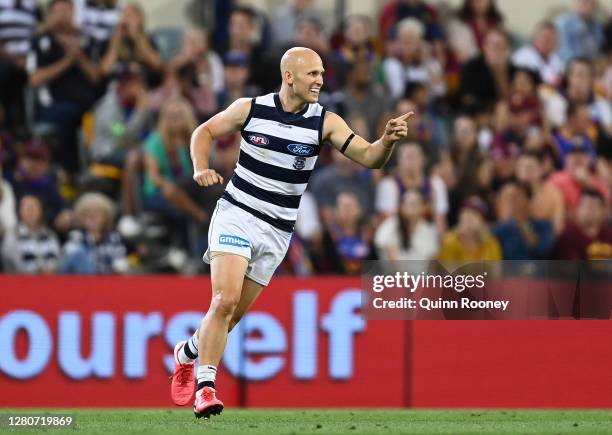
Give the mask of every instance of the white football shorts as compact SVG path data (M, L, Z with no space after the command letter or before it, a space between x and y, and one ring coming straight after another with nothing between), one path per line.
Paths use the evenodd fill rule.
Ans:
M218 202L211 218L208 235L208 249L202 258L206 263L210 263L210 253L215 252L235 254L245 257L249 263L246 273L246 277L262 285L267 286L277 268L284 258L288 249L292 234L275 227L222 198Z

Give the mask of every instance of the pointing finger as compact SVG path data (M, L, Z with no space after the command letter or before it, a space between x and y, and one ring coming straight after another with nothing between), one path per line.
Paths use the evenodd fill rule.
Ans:
M414 115L414 112L411 111L397 118L394 119L397 121L405 121L409 119L410 117Z

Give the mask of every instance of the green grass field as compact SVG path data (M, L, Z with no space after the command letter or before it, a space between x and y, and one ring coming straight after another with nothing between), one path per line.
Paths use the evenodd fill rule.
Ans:
M87 409L71 410L0 410L0 433L61 433L65 431L92 434L140 433L153 434L318 434L485 434L595 434L612 433L612 411L594 410L543 411L517 410L484 411L480 410L373 410L359 409L325 410L320 409L294 410L289 409L255 410L228 409L220 416L213 417L209 420L196 420L188 408L179 410L151 409L143 410L138 409L102 410ZM11 415L56 414L70 414L75 418L76 426L71 429L15 429L6 427L7 417Z

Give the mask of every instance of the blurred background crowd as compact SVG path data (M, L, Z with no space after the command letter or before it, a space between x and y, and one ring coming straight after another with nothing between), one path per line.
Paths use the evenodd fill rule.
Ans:
M300 207L299 218L289 252L278 273L302 276L317 274L360 274L364 260L511 260L612 258L611 195L612 173L612 14L595 0L560 0L561 12L541 19L527 36L508 27L503 10L495 0L464 0L453 7L438 1L382 0L376 16L343 14L331 29L313 0L288 0L278 8L253 8L253 2L223 0L193 1L192 25L148 31L146 11L139 4L106 0L0 0L0 230L2 269L5 273L139 274L144 273L208 273L200 258L206 248L209 217L225 186L202 189L193 182L188 140L193 129L236 99L276 91L280 84L279 59L292 45L312 48L323 58L326 74L320 104L344 117L356 133L372 141L379 138L388 119L413 110L408 139L400 142L385 169L369 171L325 146ZM238 156L240 137L236 135L215 142L210 165L229 180Z

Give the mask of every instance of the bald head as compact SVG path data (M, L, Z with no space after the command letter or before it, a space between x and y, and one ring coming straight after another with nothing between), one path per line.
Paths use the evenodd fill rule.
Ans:
M289 71L294 74L298 68L309 66L316 64L322 64L322 60L316 52L311 49L303 47L293 47L286 51L282 57L280 64L281 74L284 75L285 71Z
M324 70L322 61L318 54L311 49L302 47L295 47L286 51L281 60L280 66L282 79L281 92L282 95L290 94L292 98L296 99L301 103L313 103L318 102L319 92L323 84L323 78Z

